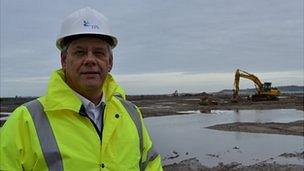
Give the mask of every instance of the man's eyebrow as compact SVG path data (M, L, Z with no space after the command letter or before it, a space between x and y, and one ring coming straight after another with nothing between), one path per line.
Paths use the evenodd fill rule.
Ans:
M102 47L97 47L93 49L97 50L106 50L106 48Z
M76 46L75 49L84 49L84 47L80 46Z
M92 49L96 50L107 50L107 48L103 47L97 47ZM85 47L80 46L76 46L75 49L85 49Z

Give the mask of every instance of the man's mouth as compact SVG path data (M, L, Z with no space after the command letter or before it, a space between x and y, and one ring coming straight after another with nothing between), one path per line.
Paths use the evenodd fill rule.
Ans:
M99 72L91 71L87 71L85 72L81 72L81 74L86 75L99 74Z
M86 72L81 72L81 75L86 78L89 79L97 79L95 78L99 77L100 73L99 72L91 71L84 71Z

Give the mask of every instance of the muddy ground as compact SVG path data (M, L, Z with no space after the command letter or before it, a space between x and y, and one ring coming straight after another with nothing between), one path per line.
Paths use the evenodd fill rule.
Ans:
M240 122L225 124L221 124L208 127L207 128L219 130L228 131L238 131L256 133L263 133L276 134L293 135L304 136L304 120L300 120L298 121L286 123L273 123L275 122L267 123L262 123L244 122Z
M201 94L193 96L187 95L175 97L173 96L130 96L128 99L130 100L140 107L144 117L169 115L184 114L180 111L187 111L191 110L196 111L200 111L207 114L211 112L211 110L233 110L256 109L294 109L303 110L303 102L304 94L285 95L281 96L279 100L275 101L267 101L253 102L245 99L247 98L243 96L239 103L231 102L231 95L219 94ZM204 101L200 101L203 97Z
M280 97L279 101L268 101L254 102L247 100L244 96L239 103L234 103L230 101L231 97L230 95L216 94L211 95L207 94L201 94L194 96L185 96L173 97L167 96L159 97L155 96L137 97L131 97L130 99L141 108L144 117L170 115L183 114L188 113L185 111L199 111L203 114L211 114L211 110L232 110L257 109L261 110L266 109L292 109L303 110L303 94L285 95ZM294 171L299 170L304 170L304 165L282 165L269 161L264 161L248 166L244 166L240 163L234 162L227 164L220 163L216 166L211 168L201 165L196 158L193 158L182 161L182 162L164 166L164 169L170 171L185 171L208 170L214 171L223 170L271 170L275 171L279 170L290 170ZM304 136L304 117L303 120L287 123L253 123L249 122L241 123L235 123L216 125L209 127L210 129L214 129L226 131L235 131L246 132L261 133L278 134L291 135ZM304 159L304 151L301 153L284 153L276 157L295 158Z
M164 170L167 171L224 171L228 170L239 171L287 171L303 171L304 167L303 165L299 165L287 164L284 165L278 164L274 162L270 163L266 161L264 161L248 166L242 166L242 164L237 162L233 162L228 164L219 163L218 166L212 167L207 167L201 164L198 159L194 158L189 158L191 159L184 160L177 164L167 165L169 166L164 166ZM303 158L304 153L299 153L301 154L292 154L298 156L299 156Z

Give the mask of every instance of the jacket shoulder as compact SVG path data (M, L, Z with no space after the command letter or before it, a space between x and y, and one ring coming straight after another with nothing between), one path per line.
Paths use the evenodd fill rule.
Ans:
M31 118L29 111L27 107L28 104L33 101L38 100L40 101L40 98L38 98L25 103L19 106L15 109L13 111L9 116L5 122L3 126L3 128L9 126L9 127L16 126L19 124L31 122L32 119Z

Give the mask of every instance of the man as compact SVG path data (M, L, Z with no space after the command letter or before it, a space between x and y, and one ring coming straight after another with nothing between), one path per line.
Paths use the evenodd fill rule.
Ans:
M13 112L1 130L1 137L0 170L70 170L74 171L107 170L119 171L124 170L162 170L160 157L155 151L151 140L145 127L140 113L137 107L125 99L125 94L122 88L117 84L109 73L113 65L113 57L112 50L117 44L117 39L111 34L106 18L97 11L87 7L74 12L64 20L56 44L61 52L61 61L62 69L53 72L49 81L46 95L19 107Z

